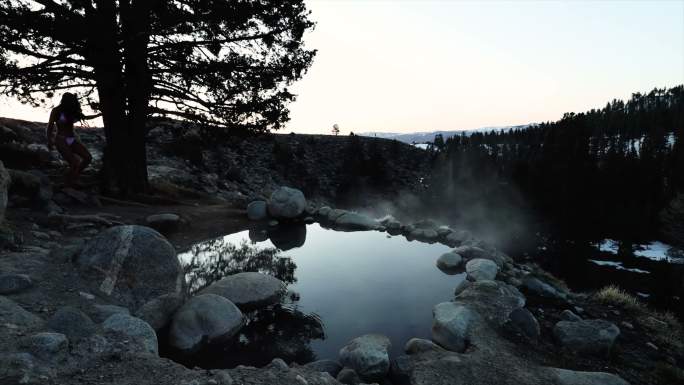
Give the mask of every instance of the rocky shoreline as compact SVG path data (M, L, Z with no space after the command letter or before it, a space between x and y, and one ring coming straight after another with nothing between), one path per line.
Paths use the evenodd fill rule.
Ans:
M362 213L308 204L300 190L281 187L267 200L251 204L242 215L249 216L257 226L289 226L295 223L317 222L324 226L345 231L385 231L423 242L439 242L454 248L451 252L433 258L440 269L466 271L468 279L454 289L454 299L434 305L432 341L414 338L406 342L405 355L389 357L389 340L380 334L359 336L340 348L338 361L323 360L300 365L277 359L263 368L242 366L219 370L191 369L159 356L159 332L167 327L170 346L189 353L202 346L224 340L236 334L245 322L243 311L278 302L284 292L282 281L257 273L243 273L223 278L188 299L175 247L162 235L148 226L101 222L89 226L91 236L70 238L58 236L68 224L52 221L31 231L47 234L2 253L0 283L0 341L5 348L0 356L0 379L6 383L75 384L322 384L548 384L569 385L658 383L659 379L624 362L634 349L651 349L658 354L641 357L640 365L655 365L660 361L675 368L682 357L677 345L667 346L660 335L644 336L652 348L634 335L649 332L648 323L662 323L669 333L680 332L654 314L638 316L614 305L600 305L587 295L574 293L533 265L521 264L463 230L452 229L427 220L404 225L393 217L375 219ZM162 221L167 227L176 217L164 216ZM158 226L158 221L148 220L147 224Z

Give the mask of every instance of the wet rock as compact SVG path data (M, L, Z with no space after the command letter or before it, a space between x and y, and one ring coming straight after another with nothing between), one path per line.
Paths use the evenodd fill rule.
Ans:
M171 233L177 231L181 223L181 219L179 215L172 213L162 213L158 214L151 215L146 218L146 222L148 226L164 234Z
M98 291L117 300L130 308L137 308L151 299L166 293L177 293L181 291L183 279L182 270L174 248L160 233L148 227L132 225L111 227L90 240L76 258L76 263L81 277Z
M572 310L567 310L567 309L560 313L560 318L565 321L580 321L583 319L582 318L571 311Z
M497 326L503 325L508 321L510 313L515 309L524 307L526 301L524 296L513 286L504 283L499 281L478 281L474 282L461 292L455 299L458 303L466 305L481 315L485 316L487 320Z
M16 325L21 327L30 329L39 327L43 324L43 320L40 318L27 311L13 301L6 297L0 295L0 325Z
M498 267L496 263L490 260L477 258L478 259L473 259L466 263L466 271L470 280L478 281L489 280L494 280L498 273Z
M388 231L395 231L400 230L401 226L401 222L396 219L396 218L390 215L388 215L379 221L381 225L385 227Z
M618 376L609 373L599 372L584 372L561 369L554 369L552 370L558 385L628 385L630 384Z
M7 170L6 170L2 161L0 161L0 224L4 223L6 209L8 201L8 192L11 181L10 175Z
M324 372L329 373L332 377L336 377L342 369L342 365L338 362L333 360L323 359L325 360L320 360L308 363L304 365L304 367L320 372Z
M102 325L103 329L109 336L114 335L125 338L129 346L135 346L134 351L155 355L158 355L158 343L156 334L153 328L143 320L126 314L118 313L106 319Z
M110 305L105 305L95 304L90 312L90 315L95 322L99 323L103 322L110 317L115 314L119 314L130 315L129 309L120 306Z
M448 350L459 352L465 351L468 343L468 335L471 322L474 317L473 312L465 306L454 302L444 302L434 306L433 311L432 340Z
M0 294L7 294L16 293L30 288L33 284L31 279L28 275L8 273L9 274L0 274Z
M453 247L457 246L461 244L471 238L472 238L472 234L465 230L455 230L446 235L445 240L446 244Z
M77 340L88 337L96 332L96 327L93 321L88 316L78 309L71 307L62 307L53 316L48 319L47 324L48 329L60 333L64 334L71 340Z
M454 295L457 296L461 293L472 284L472 282L466 279L461 279L459 283L456 286L454 290Z
M340 363L346 367L352 368L359 376L365 380L373 380L380 379L386 376L389 370L390 364L389 355L390 341L387 337L377 334L368 334L356 338L352 340L339 351Z
M225 298L214 294L202 294L190 299L174 314L169 331L169 344L177 350L193 350L205 343L210 343L232 337L240 330L244 323L243 313L231 302Z
M524 308L519 308L512 311L509 316L510 321L513 327L520 332L525 336L530 339L535 340L540 337L540 326L537 320L532 313L528 310Z
M146 303L135 312L135 316L145 321L156 331L158 331L168 325L176 311L182 306L184 299L182 295L177 293L171 293L162 295L151 300Z
M357 385L361 383L361 380L359 376L353 369L349 368L344 368L337 374L336 380L341 383L347 385Z
M492 255L487 251L479 247L470 245L465 245L454 248L453 252L460 255L467 261L474 259L492 259Z
M441 347L433 342L429 340L418 338L411 338L406 344L404 348L405 353L409 354L416 354L425 352L430 351L439 352L443 352L446 350Z
M265 220L268 216L267 208L267 204L265 201L257 200L252 202L248 204L247 209L247 215L250 220Z
M354 212L345 212L345 213L336 218L334 222L334 226L342 229L349 230L358 230L360 231L375 230L381 227L381 224L376 220L366 215Z
M546 283L535 277L529 275L522 279L522 288L526 291L541 297L563 300L566 300L566 295L552 286Z
M301 215L306 207L306 200L304 195L300 190L283 186L274 191L268 203L268 213L275 218L290 219L295 218Z
M256 272L244 272L225 277L220 280L215 282L200 292L203 294L214 294L219 295L229 300L239 307L253 309L265 306L279 302L285 292L286 287L284 283L278 279L270 275Z
M68 340L66 335L60 333L42 332L27 337L21 341L20 346L21 346L34 356L42 360L56 362L63 361L66 357L68 353Z
M575 352L588 354L607 355L609 354L616 339L620 333L619 328L612 323L604 320L595 319L593 320L567 321L561 321L556 324L553 329L553 334L555 338L561 346Z

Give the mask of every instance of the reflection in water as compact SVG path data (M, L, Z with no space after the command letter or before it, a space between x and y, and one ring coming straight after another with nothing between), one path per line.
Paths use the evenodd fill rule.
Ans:
M292 224L285 226L279 226L273 227L268 230L268 236L275 247L283 251L289 250L303 246L306 240L306 224Z
M248 320L247 324L233 340L209 347L191 355L185 355L172 351L166 347L162 348L164 354L189 367L197 366L207 368L229 368L241 364L263 366L278 357L290 362L305 363L317 359L310 345L311 341L325 338L323 324L315 313L307 314L298 309L299 294L290 291L280 304L253 311L245 314ZM288 285L298 282L295 276L296 265L290 257L282 256L278 247L258 247L243 239L238 243L232 242L225 238L218 238L195 245L187 252L179 255L184 267L188 289L191 294L198 292L212 283L228 275L250 271L272 275ZM295 243L303 242L306 232L298 228L290 231L282 231L277 233L286 245L285 236L289 234L295 237ZM254 235L250 232L250 238Z
M288 284L296 282L295 271L296 265L291 258L280 255L281 251L272 247L260 248L243 241L237 246L227 241L222 237L192 246L190 251L181 255L181 260L184 265L184 270L189 293L194 294L214 282L228 275L244 272L259 272L271 275Z

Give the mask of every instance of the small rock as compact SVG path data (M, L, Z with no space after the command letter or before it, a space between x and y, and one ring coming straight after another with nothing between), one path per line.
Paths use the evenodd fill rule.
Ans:
M451 252L449 252L444 254L439 257L436 263L437 266L440 270L448 272L452 272L460 266L462 262L462 257L458 254Z
M406 344L404 348L405 353L410 354L408 355L421 353L429 351L438 352L443 352L446 350L429 340L418 338L411 338Z
M0 294L9 294L19 292L25 290L29 288L34 284L31 279L28 275L20 274L9 273L5 274L0 274Z
M339 355L341 364L354 370L362 378L368 380L380 379L386 376L389 370L390 363L389 358L389 349L391 345L390 340L385 336L377 334L368 334L356 338L352 340L340 350Z
M535 277L528 275L523 279L522 284L522 288L528 292L535 294L542 297L548 298L552 298L556 299L565 300L567 296L563 293L552 286L546 283Z
M512 325L524 335L529 338L535 340L540 336L540 327L538 322L536 318L527 309L523 308L519 308L514 310L513 310L509 316Z
M580 353L607 355L610 353L615 340L620 333L619 328L612 323L604 320L594 319L595 320L565 321L561 321L556 324L553 329L554 336L561 346Z
M47 321L47 326L49 329L59 333L65 334L69 339L73 341L88 337L94 333L96 329L95 325L89 317L81 311L72 307L62 307Z
M79 296L87 300L94 300L95 298L96 297L92 294L86 292L80 291L79 292Z
M182 306L184 299L182 295L177 293L171 293L162 295L151 300L146 303L135 312L135 316L147 322L156 332L167 326L170 321L177 310Z
M341 383L347 385L357 385L361 383L361 380L359 376L353 369L349 368L344 368L337 374L336 380Z
M66 336L60 333L42 332L29 336L19 344L24 347L37 358L47 361L61 361L66 358L68 351L68 340Z
M203 294L215 294L226 298L239 307L253 309L277 303L282 297L285 292L285 283L270 275L256 272L243 272L225 277L213 283L200 292Z
M105 320L102 325L104 331L110 334L115 334L120 335L133 342L140 348L140 352L148 353L154 355L158 355L158 343L156 333L149 324L138 318L122 313L117 313Z
M105 305L95 304L92 309L90 313L91 316L95 322L99 323L103 322L110 317L115 314L119 314L130 315L130 312L127 308L113 305Z
M497 274L499 269L496 263L488 259L475 258L469 261L466 265L466 271L470 279L476 281L490 280L494 280Z
M289 367L285 361L279 358L275 358L270 362L269 366L278 370L284 371L288 371Z
M461 279L459 283L456 286L454 290L454 295L457 296L470 286L472 282L466 279Z
M572 322L576 321L580 321L583 319L571 311L566 309L560 314L560 318L565 321L569 321Z
M308 363L304 365L304 367L320 372L324 372L329 373L332 377L336 377L342 369L342 365L337 361L324 359L325 360L320 360Z

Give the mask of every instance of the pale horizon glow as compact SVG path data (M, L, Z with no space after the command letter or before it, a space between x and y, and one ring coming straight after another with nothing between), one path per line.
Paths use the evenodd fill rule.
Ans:
M403 1L357 0L339 1L306 1L318 26L304 38L308 46L319 51L305 78L289 87L299 98L290 105L291 120L281 132L330 133L334 124L339 124L341 134L372 131L405 133L423 131L472 129L481 127L514 125L556 120L566 112L579 112L602 107L611 99L628 99L633 92L647 92L654 88L672 87L684 83L684 1ZM47 121L47 109L35 109L0 97L0 116L39 121Z

